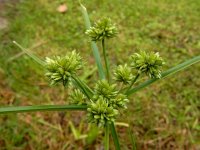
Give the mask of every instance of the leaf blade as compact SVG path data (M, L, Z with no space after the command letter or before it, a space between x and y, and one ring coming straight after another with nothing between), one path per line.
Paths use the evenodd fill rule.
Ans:
M135 138L131 131L130 127L128 127L128 133L130 137L132 145L132 150L137 150L135 139Z
M19 47L22 51L23 52L25 53L34 60L38 63L43 66L45 65L44 61L43 61L38 57L35 55L30 51L26 49L19 44L15 41L13 41L14 44Z
M86 105L37 105L33 106L12 106L4 107L0 107L0 114L11 113L20 113L27 112L44 111L58 111L73 110L86 111L87 107Z

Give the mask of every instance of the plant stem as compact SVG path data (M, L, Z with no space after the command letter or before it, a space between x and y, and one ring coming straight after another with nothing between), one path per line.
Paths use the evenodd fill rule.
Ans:
M109 125L110 124L106 123L105 130L105 150L109 150Z
M132 80L130 85L125 93L127 94L129 90L130 90L133 85L137 80L139 76L139 74L137 74L133 80Z
M114 123L113 122L110 126L112 137L114 142L115 148L116 150L120 150L120 145L117 134L116 132Z
M110 82L109 68L108 61L106 53L105 45L105 41L103 38L102 42L103 54L105 63L106 71L108 82Z

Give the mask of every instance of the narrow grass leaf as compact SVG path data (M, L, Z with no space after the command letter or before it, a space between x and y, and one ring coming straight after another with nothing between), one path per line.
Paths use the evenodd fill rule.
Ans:
M93 52L93 56L94 54L95 61L97 65L99 75L100 79L105 79L105 75L101 59L98 48L95 42L93 42L92 40L91 45ZM85 23L86 29L88 29L92 26L91 25L88 13L87 14L87 10L80 2L81 10L81 11L83 15Z
M87 107L86 105L41 105L37 106L14 106L4 107L0 107L0 114L11 113L20 113L27 112L44 111L64 111L73 110L86 111Z
M43 61L38 57L35 55L30 51L26 49L19 44L15 41L13 41L14 44L18 46L21 50L34 60L38 63L43 66L45 65L44 61Z
M52 129L54 129L60 131L62 134L63 132L61 126L57 125L54 125L50 123L49 122L44 120L45 119L40 119L36 118L35 121L36 122L41 123L43 125L50 127Z
M106 122L105 133L105 150L109 150L109 135L110 131L109 133L110 128L109 130L110 125L107 123Z
M142 89L148 86L156 81L160 80L161 79L165 78L173 74L186 68L194 64L199 62L200 60L200 55L198 56L197 56L186 61L176 66L169 69L161 74L161 78L159 79L156 78L148 80L141 84L131 89L127 92L127 95L130 95L141 89Z
M70 121L69 120L69 124L75 139L75 140L79 140L84 139L88 136L86 134L82 134L75 128L74 124Z
M134 136L131 131L130 127L129 126L128 131L131 141L132 145L132 150L137 150L136 144Z

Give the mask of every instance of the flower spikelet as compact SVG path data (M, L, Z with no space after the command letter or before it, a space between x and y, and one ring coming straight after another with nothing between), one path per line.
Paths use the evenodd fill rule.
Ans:
M137 72L139 73L143 73L147 74L150 78L161 78L161 71L163 64L164 66L164 62L163 60L159 55L159 53L155 53L151 52L152 53L147 53L143 51L139 52L141 53L136 53L133 55L132 56L132 62L131 66L139 71Z
M86 98L84 94L78 89L75 89L70 95L70 99L71 103L79 105L86 104Z
M125 108L126 110L127 106L126 105L129 101L126 95L122 94L118 94L115 98L111 99L110 99L109 103L112 107L117 108Z

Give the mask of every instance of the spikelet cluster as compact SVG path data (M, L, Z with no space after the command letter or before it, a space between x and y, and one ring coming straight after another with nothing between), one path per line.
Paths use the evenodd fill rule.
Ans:
M84 94L78 89L76 89L72 92L71 92L70 96L70 100L72 104L83 105L81 104L86 104L86 98Z
M97 124L99 126L103 126L107 123L115 122L114 121L118 113L118 110L113 108L114 107L110 107L109 105L103 97L100 97L97 101L93 102L93 100L88 106L88 110L87 108L88 114L88 120L89 122Z
M63 57L57 56L53 59L47 57L45 63L46 61L46 65L45 66L47 71L45 75L48 77L51 83L51 85L53 85L57 83L62 82L64 86L69 82L71 76L76 73L76 71L80 69L81 67L81 58L79 54L74 51L73 51L67 55Z
M101 40L115 37L117 33L117 29L116 27L109 18L104 18L95 23L95 26L91 27L86 32L86 33L91 39L93 41L98 42L96 41L101 41Z
M150 77L151 78L161 78L161 71L163 64L164 66L164 62L163 60L159 55L159 53L152 53L154 52L146 53L145 51L141 51L138 53L136 53L131 56L132 60L132 65L131 63L132 68L136 69L137 70L139 74L144 73Z
M126 105L129 100L127 99L126 95L118 93L120 92L116 90L116 85L112 84L111 85L105 80L101 80L99 81L98 81L95 88L95 92L90 104L88 106L88 117L90 122L95 123L99 126L101 126L105 125L106 122L113 122L117 116L119 108L126 108Z
M116 81L121 82L126 85L127 83L128 85L131 81L133 77L131 69L131 67L130 67L126 64L122 65L117 66L115 70L114 71L114 78Z

